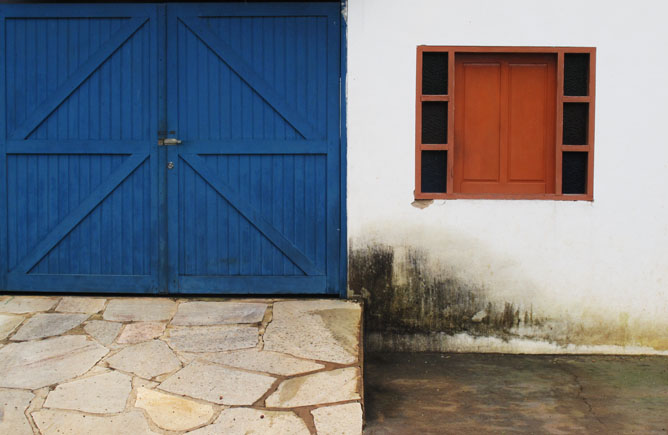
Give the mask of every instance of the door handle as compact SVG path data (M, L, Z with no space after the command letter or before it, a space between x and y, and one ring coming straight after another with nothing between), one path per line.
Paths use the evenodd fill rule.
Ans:
M162 139L158 139L158 145L161 146L168 146L179 145L183 142L181 140L174 138L166 138Z

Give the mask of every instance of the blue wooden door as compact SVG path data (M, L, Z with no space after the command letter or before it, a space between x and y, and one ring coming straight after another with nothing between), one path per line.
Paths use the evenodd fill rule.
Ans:
M0 38L2 45L0 60L0 175L0 229L0 289L46 291L152 292L158 289L157 127L157 36L156 7L149 5L125 5L121 8L109 5L4 5L0 11Z
M311 4L182 4L167 6L167 84L168 127L181 144L168 147L168 169L169 287L171 291L186 293L295 293L338 294L341 290L339 275L341 238L341 182L339 116L339 5Z
M0 174L0 250L0 289L67 292L276 293L342 294L341 163L339 108L339 13L337 5L311 4L182 4L0 5L0 86Z

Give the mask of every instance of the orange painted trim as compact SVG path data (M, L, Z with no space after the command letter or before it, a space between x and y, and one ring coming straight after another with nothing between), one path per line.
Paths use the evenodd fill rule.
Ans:
M422 95L420 98L422 102L436 101L439 102L448 102L451 98L447 95Z
M448 92L451 97L450 101L448 104L448 135L447 140L450 147L448 151L447 159L446 188L447 194L454 194L454 165L456 150L454 137L455 137L455 62L455 51L448 51Z
M422 55L423 51L419 46L416 55L416 94L419 98L416 98L415 115L416 122L415 133L415 187L414 194L416 198L422 195L421 186L421 157L422 153L421 142L422 118L422 102L420 97L422 96Z
M566 195L562 194L468 194L456 193L452 194L442 193L423 193L419 195L415 195L415 199L425 199L446 200L451 199L506 200L541 200L564 201L592 201L593 199L589 194L570 194Z
M595 85L596 71L596 48L591 48L589 52L590 57L589 68L589 97L588 142L589 146L587 180L587 195L593 199L594 187L594 154L595 132L595 93L596 89Z
M557 54L557 76L556 109L556 121L555 130L556 136L555 145L555 192L559 194L563 193L563 156L562 152L563 134L563 114L564 92L564 52L560 50Z

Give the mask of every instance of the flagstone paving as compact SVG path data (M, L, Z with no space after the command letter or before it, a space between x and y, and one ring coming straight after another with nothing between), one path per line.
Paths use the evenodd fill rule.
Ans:
M133 344L151 340L162 335L166 327L165 323L157 322L138 322L126 325L117 340L118 344Z
M352 302L336 300L257 300L191 299L126 297L122 298L0 295L0 433L25 434L248 434L361 434L363 421L360 345L361 306Z
M97 313L103 309L106 302L106 298L78 297L63 297L56 307L56 312L85 313L92 314Z
M0 340L5 339L10 333L16 329L18 325L22 323L25 317L16 315L10 315L0 314Z
M84 328L85 332L106 347L111 344L117 336L123 326L121 323L98 320L91 320L93 321L86 322Z
M60 335L79 325L89 317L85 314L71 314L49 313L40 313L35 315L27 321L21 327L11 339L13 341L22 341L31 340L53 336Z

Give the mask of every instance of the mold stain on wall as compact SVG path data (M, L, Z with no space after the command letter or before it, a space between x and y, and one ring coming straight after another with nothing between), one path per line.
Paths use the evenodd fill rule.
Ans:
M633 352L651 353L668 349L668 334L659 332L656 328L639 325L631 332L628 316L621 315L618 321L592 316L585 319L553 318L536 314L532 306L526 306L510 301L500 301L492 299L494 289L477 282L462 279L445 265L435 268L427 251L412 247L396 247L376 243L357 248L351 242L349 253L349 296L363 298L365 305L365 329L367 347L378 350L442 351L444 339L459 336L488 339L505 342L517 339L563 347L574 346L646 346L647 352L641 349ZM532 345L519 345L520 353L523 346L531 353ZM487 351L503 351L493 347Z
M434 276L428 269L426 252L412 248L406 248L403 261L395 261L395 249L385 245L376 245L360 249L352 249L349 258L350 266L349 287L353 295L362 297L366 305L365 328L370 331L414 332L422 333L446 331L450 333L469 332L477 335L508 334L512 327L527 322L532 325L539 322L530 311L521 312L513 303L505 303L500 308L485 299L486 289L453 277Z

